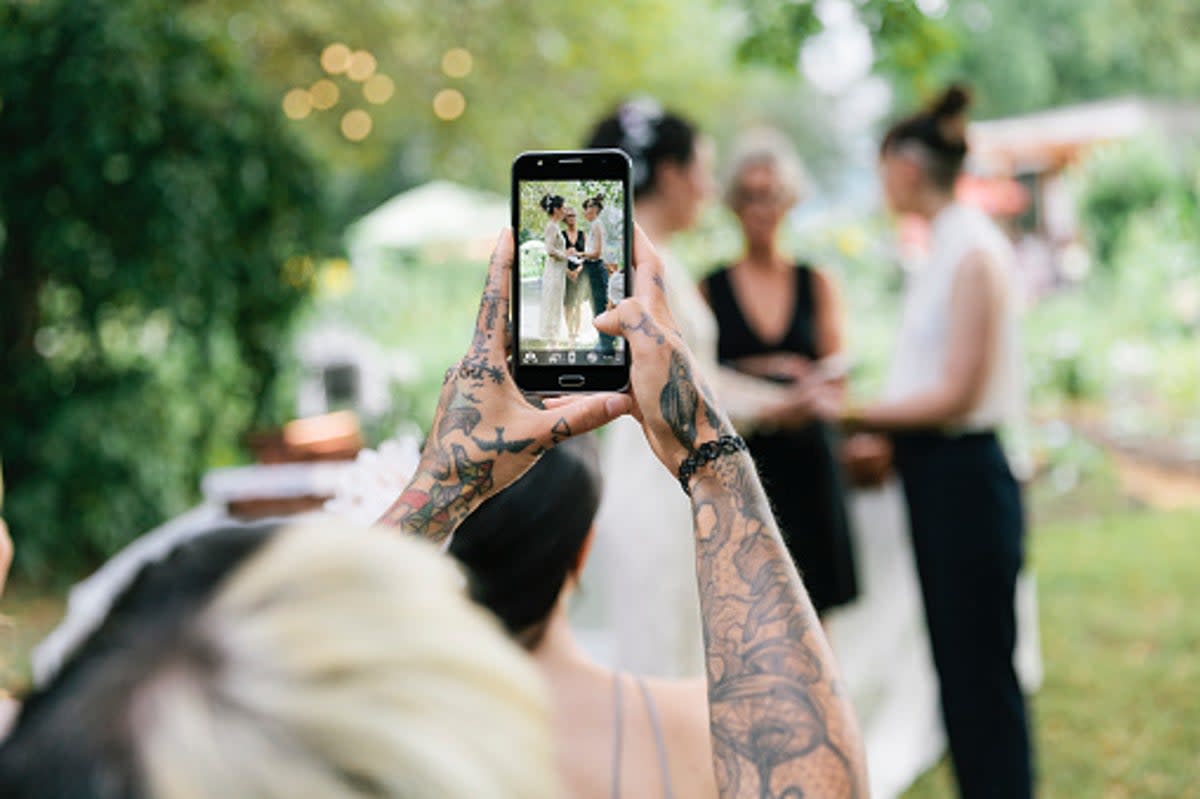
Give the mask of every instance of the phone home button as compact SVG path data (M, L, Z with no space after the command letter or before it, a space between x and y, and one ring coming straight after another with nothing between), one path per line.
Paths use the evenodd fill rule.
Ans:
M585 376L578 374L563 374L558 377L558 382L561 388L581 388L585 383Z

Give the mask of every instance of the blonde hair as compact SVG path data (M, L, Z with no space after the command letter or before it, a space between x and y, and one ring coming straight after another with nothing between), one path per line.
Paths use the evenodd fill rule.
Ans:
M157 799L393 797L440 799L546 797L558 794L548 726L547 701L533 667L490 618L466 599L461 575L432 546L379 531L349 531L324 525L285 529L230 576L198 618L186 644L139 689L131 713L135 741L151 796Z
M776 172L785 191L788 204L793 205L803 201L808 197L810 180L807 170L792 144L784 134L773 128L762 127L753 129L741 134L735 142L724 182L724 195L726 203L732 207L741 178L744 172L753 167L768 166Z

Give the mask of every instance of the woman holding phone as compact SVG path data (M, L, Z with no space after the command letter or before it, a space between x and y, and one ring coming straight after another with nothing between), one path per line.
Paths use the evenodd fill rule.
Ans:
M566 214L564 197L553 194L544 194L539 204L548 217L543 237L546 253L546 260L541 278L540 335L546 346L555 346L561 338L564 310L565 285L569 254L564 240L561 224Z
M542 409L524 401L505 369L507 298L500 287L510 285L511 236L500 237L472 348L449 378L416 474L379 522L443 545L469 569L473 593L533 655L546 680L554 708L554 736L568 795L582 799L613 797L740 799L746 797L863 797L868 791L860 733L823 632L783 543L745 445L734 433L676 328L664 288L664 266L640 230L634 248L638 279L633 296L596 320L598 330L625 335L633 355L629 394L590 394L547 399ZM700 679L659 680L598 664L579 646L566 616L566 605L587 552L600 493L599 472L584 444L563 443L560 437L581 434L632 410L641 409L636 424L662 472L671 480L669 496L642 487L647 503L680 497L690 512L693 560L687 563L693 587L701 586L706 672ZM513 445L498 449L471 434L475 430L510 431ZM635 533L645 542L666 534L642 518ZM465 396L475 416L465 424L455 407ZM453 451L454 468L443 471L441 464Z
M813 382L833 379L836 386L842 382L827 370L842 351L842 315L836 285L824 271L785 256L778 248L778 230L792 207L803 197L805 172L789 141L775 130L758 130L743 137L736 145L724 198L740 223L745 245L744 254L732 265L720 267L705 278L700 287L719 324L718 357L723 365L800 390ZM818 614L855 600L858 590L844 484L836 454L839 440L835 430L800 404L760 418L759 430L746 436L790 552L804 578Z

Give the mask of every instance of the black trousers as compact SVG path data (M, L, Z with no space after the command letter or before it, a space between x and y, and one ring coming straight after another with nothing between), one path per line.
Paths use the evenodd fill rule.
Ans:
M1025 702L1013 664L1016 630L1014 603L1016 579L1023 558L1024 516L1020 491L994 433L976 433L954 436L937 433L914 433L895 436L895 461L906 495L912 538L935 666L938 674L943 717L961 797L968 798L1022 799L1033 796L1032 754Z
M589 281L593 315L597 316L606 310L607 304L609 274L602 260L596 259L588 259L584 263L585 278ZM615 352L615 336L603 333L599 333L599 349L602 353L611 354Z

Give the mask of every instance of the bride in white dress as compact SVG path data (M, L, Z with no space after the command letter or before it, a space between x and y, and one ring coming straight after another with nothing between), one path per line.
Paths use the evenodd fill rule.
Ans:
M554 346L561 338L562 333L566 271L569 258L562 235L561 222L565 214L565 199L559 195L546 194L541 198L540 205L549 216L543 238L546 254L541 280L540 315L540 337L547 346Z
M608 426L604 450L605 491L596 523L597 533L583 583L583 605L576 616L586 638L590 627L594 653L622 669L665 677L695 676L703 673L702 641L691 529L691 508L674 475L665 470L645 444L637 422L621 418ZM664 111L651 100L635 100L622 105L616 114L598 124L587 147L619 147L631 156L637 222L654 244L664 264L664 281L669 305L681 333L739 431L748 430L762 410L787 399L780 387L717 365L717 323L692 278L670 251L671 236L691 227L713 190L711 174L713 148L686 119Z

